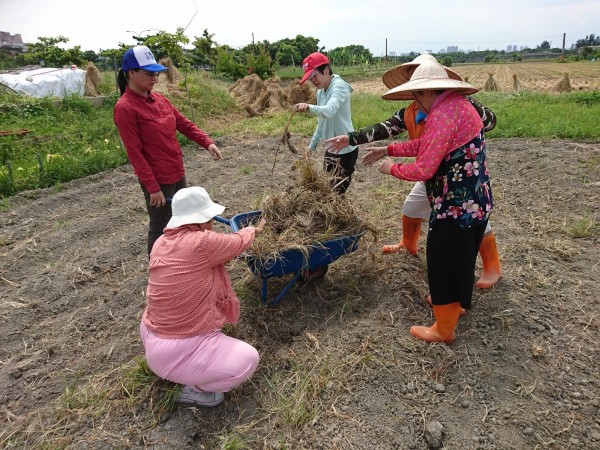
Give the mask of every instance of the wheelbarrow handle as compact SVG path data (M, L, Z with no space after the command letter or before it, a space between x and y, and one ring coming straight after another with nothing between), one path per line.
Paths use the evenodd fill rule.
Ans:
M231 224L230 220L223 217L217 215L216 217L215 215L213 219L218 222L228 225L232 225Z

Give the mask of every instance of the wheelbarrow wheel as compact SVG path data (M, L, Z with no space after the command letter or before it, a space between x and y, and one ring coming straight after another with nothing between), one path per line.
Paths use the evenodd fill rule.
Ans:
M324 265L313 269L306 269L302 271L301 277L303 282L308 282L316 280L323 278L326 274L328 270L328 265Z

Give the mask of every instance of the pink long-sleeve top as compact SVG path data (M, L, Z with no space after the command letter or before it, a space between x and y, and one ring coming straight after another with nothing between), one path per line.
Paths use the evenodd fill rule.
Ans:
M235 233L219 233L211 231L204 231L197 225L186 225L176 228L166 228L163 236L156 241L151 254L149 265L149 277L146 295L147 305L142 319L150 331L162 338L181 339L208 333L219 329L226 323L238 323L240 309L239 301L232 286L224 264L250 247L255 238L255 227L247 227Z
M417 156L413 164L394 164L391 169L391 175L401 179L415 181L425 181L431 179L435 174L444 157L449 153L470 141L483 129L483 123L478 113L466 98L451 91L446 91L436 99L426 119L424 132L419 138L407 141L393 143L387 146L388 155L396 157Z

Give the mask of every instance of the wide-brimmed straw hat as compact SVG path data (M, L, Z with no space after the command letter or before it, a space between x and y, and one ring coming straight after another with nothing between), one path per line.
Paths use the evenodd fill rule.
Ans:
M183 225L192 224L201 224L209 221L224 211L225 207L212 201L209 195L203 187L190 187L181 189L174 195L171 203L172 217L167 224L167 228L175 228Z
M434 56L428 53L423 53L415 58L413 61L401 64L385 72L382 78L383 82L389 90L390 89L405 83L409 81L416 68L422 63L426 61L436 60ZM446 66L445 68L448 74L451 79L462 80L458 74Z
M391 100L414 100L412 93L416 91L431 90L451 90L463 95L475 94L479 90L467 82L450 78L446 68L434 60L426 60L415 69L409 81L391 89L381 97L384 99Z

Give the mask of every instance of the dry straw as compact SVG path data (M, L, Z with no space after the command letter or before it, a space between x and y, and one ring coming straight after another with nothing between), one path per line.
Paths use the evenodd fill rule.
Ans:
M314 160L306 157L296 161L294 165L295 183L285 190L279 189L266 192L260 207L263 217L268 221L264 231L258 236L249 252L265 261L276 260L282 251L295 248L305 254L309 253L310 247L324 241L342 237L352 236L366 230L374 232L374 228L365 221L359 220L354 209L343 196L338 195L332 188L335 178L320 168Z
M557 85L553 87L552 91L563 92L569 92L572 90L572 86L571 86L568 73L564 73L563 77Z
M98 88L102 81L102 76L98 68L94 64L93 62L89 61L87 65L86 72L84 91L84 96L94 97L98 97Z
M499 90L496 82L494 79L493 73L488 73L488 78L484 86L484 91L488 91L495 92Z
M293 104L303 102L315 103L315 95L314 90L307 86L300 86L297 81L292 82L284 89L281 85L281 80L276 77L263 81L257 74L251 74L241 79L237 80L229 90L230 94L234 97L239 105L246 110L250 116L256 116L266 113L282 110Z
M182 80L183 78L181 74L177 68L173 63L171 57L167 57L160 60L159 63L167 68L166 75L167 82L171 84L175 84Z
M513 74L513 87L514 91L518 92L522 90L524 88L518 79L517 74Z

